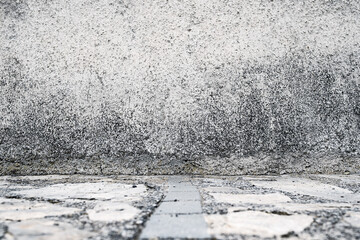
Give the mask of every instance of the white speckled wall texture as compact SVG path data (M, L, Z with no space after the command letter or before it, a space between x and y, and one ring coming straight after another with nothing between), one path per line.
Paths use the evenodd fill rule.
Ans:
M360 171L360 3L356 1L224 0L205 1L157 0L146 1L122 0L0 0L0 160L4 162L0 170L0 174L19 173L196 173L229 174L247 173L328 172Z

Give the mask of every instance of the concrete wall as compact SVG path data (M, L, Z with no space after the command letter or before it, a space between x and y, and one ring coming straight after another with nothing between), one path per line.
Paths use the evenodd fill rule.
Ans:
M0 158L1 162L0 174L81 173L208 173L215 174L360 171L360 1L320 0L305 1L275 0L152 0L148 1L130 0L0 0Z

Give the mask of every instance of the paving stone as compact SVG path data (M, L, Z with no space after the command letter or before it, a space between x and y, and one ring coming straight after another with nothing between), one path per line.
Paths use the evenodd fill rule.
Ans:
M283 194L278 193L266 194L236 194L216 193L210 193L210 195L214 197L215 201L233 204L247 203L254 204L274 204L288 202L292 202L292 199L287 196Z
M177 215L179 216L171 215L156 215L152 216L142 233L139 239L144 239L151 238L149 239L160 238L189 238L193 239L210 238L210 236L207 230L207 225L202 214L193 214L191 215Z
M347 222L351 225L357 228L360 228L360 212L351 212L347 213L344 219Z
M176 191L172 191L168 193L165 198L164 201L200 201L200 195L198 191L182 191L184 192Z
M130 220L140 213L140 210L126 203L125 203L113 201L109 202L101 202L97 203L93 210L91 209L87 210L88 215L90 220L97 221L103 221L108 222L119 221Z
M310 203L306 204L296 203L286 203L282 204L280 203L275 205L277 209L291 213L294 212L304 212L308 211L309 212L323 210L345 209L349 209L353 206L351 204L341 203Z
M195 186L186 184L182 185L183 184L169 184L168 191L171 192L198 192L198 190Z
M155 205L165 193L165 198L149 219L141 236L146 236L146 232L151 232L151 237L170 238L208 238L215 237L219 239L262 239L274 236L279 239L281 235L294 231L293 239L326 239L330 235L338 239L354 239L359 235L360 227L359 213L360 205L356 201L356 193L352 192L356 187L358 176L343 177L322 175L311 175L312 179L321 179L322 182L310 180L305 176L290 176L224 177L204 178L156 176L150 177L117 176L112 178L97 176L73 176L63 177L52 176L48 179L44 176L0 177L0 239L51 239L133 239L139 231L143 217L153 211ZM261 189L241 180L236 179L249 180L262 188ZM340 188L323 182L332 182L346 187ZM200 196L197 187L201 187L206 194ZM354 197L342 200L341 193L345 199L347 195ZM21 199L6 198L15 195ZM202 213L208 213L206 222ZM314 218L314 224L308 225L312 218ZM60 200L52 203L49 199ZM23 198L34 198L37 200L28 200ZM265 188L272 188L277 191L269 190ZM207 231L207 222L210 224ZM306 231L301 230L308 226ZM169 183L165 182L169 177ZM8 233L9 228L12 232Z
M166 199L170 200L179 198L179 201L167 201L162 202L150 219L146 224L146 226L142 233L140 238L190 238L194 239L209 238L210 236L207 231L207 226L205 222L204 217L200 214L202 211L199 192L196 187L195 187L188 182L182 180L177 177L169 180L169 188ZM177 191L180 189L184 189L184 191ZM190 189L192 191L185 191Z
M214 192L231 193L238 192L239 190L238 188L230 187L207 187L202 189L205 191L210 192Z
M87 231L78 229L68 223L50 220L48 219L35 219L33 220L25 220L27 221L9 223L8 228L9 238L4 239L28 240L79 240L86 239L97 234Z
M323 183L305 178L300 178L290 177L284 176L286 177L279 177L274 181L256 181L252 180L251 182L258 187L268 188L299 194L312 196L325 199L343 202L352 202L356 203L360 198L360 194L357 194L347 189L342 188L332 185Z
M142 196L146 193L146 187L142 184L136 185L136 187L130 184L115 183L109 182L97 182L93 183L88 182L88 183L57 184L39 188L28 189L16 191L12 191L12 195L18 195L26 197L39 197L47 199L56 199L60 200L71 199L83 199L112 200L110 199L119 200L124 200L128 197L137 197L132 200L140 200Z
M197 214L202 213L202 209L201 206L200 201L187 201L185 202L165 202L161 203L159 207L156 209L155 214Z
M313 217L306 215L298 215L286 216L255 211L245 211L241 212L234 212L223 215L215 214L217 215L206 215L205 219L208 224L210 233L217 236L223 234L236 234L253 235L263 237L277 237L292 232L298 233L302 231L312 223Z
M323 174L319 175L313 175L311 176L323 177L332 179L339 180L342 182L349 184L360 184L360 176L358 175L334 175Z
M54 180L59 180L71 178L71 175L36 175L30 176L32 175L26 175L28 176L23 176L9 177L9 179L14 179L29 180L33 181L42 180L47 180L45 181Z
M23 200L13 199L0 198L0 220L22 220L42 218L52 216L56 216L72 214L77 213L81 211L81 209L68 207L63 207L56 204L47 203L34 201Z

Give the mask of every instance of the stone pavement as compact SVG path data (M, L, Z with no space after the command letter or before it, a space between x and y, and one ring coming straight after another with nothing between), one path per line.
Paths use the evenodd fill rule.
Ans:
M0 239L116 239L246 239L360 239L360 175L321 175L312 175L252 176L94 176L72 175L25 176L0 176Z
M201 201L199 190L189 182L186 178L181 177L169 178L168 191L164 200L156 210L154 214L151 217L140 237L141 239L154 238L158 237L161 238L205 238L211 238L208 232L206 223L202 214Z

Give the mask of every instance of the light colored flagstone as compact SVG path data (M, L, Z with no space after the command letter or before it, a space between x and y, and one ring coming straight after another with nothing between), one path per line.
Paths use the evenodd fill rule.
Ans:
M142 196L146 193L146 187L142 184L134 186L129 184L116 183L110 182L98 182L94 183L86 183L64 184L56 184L40 188L28 189L24 190L12 191L11 194L19 195L26 197L39 197L47 199L56 199L60 200L71 199L81 199L112 200L126 200L131 198L131 201L140 200Z
M247 203L254 204L274 204L281 203L292 202L292 199L285 195L280 193L260 194L238 194L216 193L210 193L214 198L216 202L221 202L233 204Z
M230 187L207 187L202 190L204 190L208 192L219 192L228 193L240 191L239 190L238 188Z
M347 222L353 226L357 228L360 228L360 212L351 212L347 213L344 219Z
M254 235L262 237L269 237L280 236L292 232L298 233L302 231L312 223L313 219L311 216L305 215L297 215L287 216L254 211L245 211L241 212L232 212L225 215L206 215L205 219L208 224L210 233L215 236L222 234L235 234Z
M13 222L8 225L8 232L5 236L5 239L28 240L79 240L86 239L95 235L95 233L83 230L80 230L68 223L49 220L50 219L35 219L18 222Z
M88 215L90 220L97 221L103 221L107 222L120 221L129 220L133 218L138 214L140 213L140 210L126 203L116 202L111 201L109 202L103 202L97 203L93 210L91 209L87 210Z
M251 180L252 183L258 187L274 189L292 193L312 196L325 199L343 202L357 202L360 198L360 194L355 193L347 189L342 188L332 185L323 183L305 178L284 176L276 178L276 181L265 181Z
M42 218L52 216L58 216L62 215L73 214L81 211L81 209L68 207L63 207L55 204L24 200L12 199L0 198L0 220L4 221L5 220L22 220Z
M28 175L26 176L17 176L11 177L10 175L9 179L14 179L31 180L31 181L44 180L48 181L55 180L60 180L67 179L73 176L69 175Z
M352 205L344 203L312 203L308 204L298 203L286 203L282 204L277 204L275 205L278 209L289 212L289 213L294 212L312 211L325 210L338 209L342 208L346 209L352 207Z
M329 174L315 175L315 174L311 176L318 177L323 177L338 180L344 183L349 184L360 184L360 175L327 175Z

